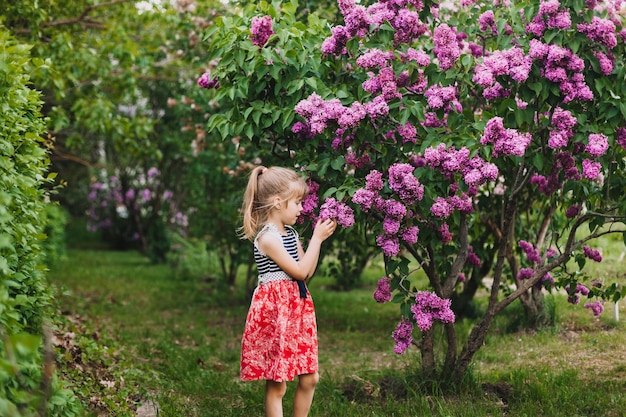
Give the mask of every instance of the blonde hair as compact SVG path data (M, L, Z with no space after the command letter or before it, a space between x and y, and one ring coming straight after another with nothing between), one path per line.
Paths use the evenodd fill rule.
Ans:
M290 169L276 166L267 168L263 166L257 166L251 172L244 195L242 208L243 224L239 231L241 238L251 240L253 240L259 231L266 225L269 214L274 205L273 199L279 196L282 200L287 201L293 198L304 198L308 192L308 186L303 178L294 171Z

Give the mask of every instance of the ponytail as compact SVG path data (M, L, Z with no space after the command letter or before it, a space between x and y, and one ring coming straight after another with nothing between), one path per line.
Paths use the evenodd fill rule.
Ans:
M257 202L258 186L258 177L267 169L263 166L258 166L252 170L244 193L242 209L243 220L243 224L240 230L240 235L242 239L252 240L258 231L259 219L257 210L255 210L255 203Z

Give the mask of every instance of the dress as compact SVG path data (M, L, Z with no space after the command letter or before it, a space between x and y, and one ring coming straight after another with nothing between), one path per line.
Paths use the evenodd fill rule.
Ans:
M293 380L297 375L312 373L318 371L318 346L316 320L313 302L307 290L306 298L301 298L297 282L280 269L275 263L259 250L257 240L262 233L279 233L275 225L269 224L260 231L254 242L255 259L259 273L259 284L255 290L247 317L242 339L240 375L243 381L260 380L269 380L280 382ZM286 235L282 235L283 244L292 257L298 261L297 245L298 235L293 228L286 226Z

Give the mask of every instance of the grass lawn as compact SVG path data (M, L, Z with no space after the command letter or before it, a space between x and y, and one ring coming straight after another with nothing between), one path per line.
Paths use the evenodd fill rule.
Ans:
M514 304L496 321L485 344L476 357L467 381L460 392L452 393L443 386L437 395L420 390L419 354L413 347L402 356L394 355L391 334L398 320L398 307L392 304L380 305L371 298L377 280L383 272L374 265L368 272L361 288L348 292L331 291L331 278L317 276L310 286L316 306L319 332L321 379L310 415L322 417L342 416L590 416L626 416L626 332L623 323L613 321L613 306L609 304L602 318L594 318L588 310L567 305L563 296L547 296L557 314L559 326L537 332L510 330L523 309ZM248 306L244 291L239 288L222 288L214 280L178 281L168 266L151 264L137 253L81 249L71 249L67 258L48 274L60 293L57 300L67 328L58 332L56 344L61 347L67 365L62 371L94 415L133 416L138 405L158 403L159 416L183 417L206 416L263 416L263 383L243 383L238 380L240 339ZM285 401L285 415L291 415L290 401L295 385L290 383ZM472 323L466 320L457 323L461 332L469 331Z

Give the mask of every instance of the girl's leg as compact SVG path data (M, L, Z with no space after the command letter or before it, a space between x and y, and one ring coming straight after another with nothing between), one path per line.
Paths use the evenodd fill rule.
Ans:
M311 406L316 385L319 380L319 372L300 375L294 398L294 402L293 417L307 417Z
M282 400L286 392L286 382L278 382L267 380L266 382L265 403L265 407L266 417L282 417L283 415Z

